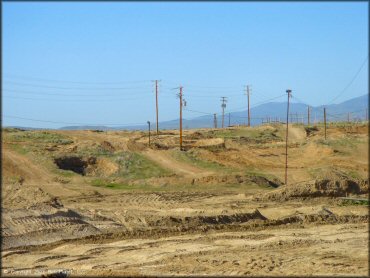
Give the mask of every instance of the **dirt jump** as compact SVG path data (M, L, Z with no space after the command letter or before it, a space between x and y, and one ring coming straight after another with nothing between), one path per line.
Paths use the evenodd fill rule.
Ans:
M235 275L246 276L368 276L368 220L368 124L358 124L348 132L340 126L331 125L324 140L322 127L290 126L288 184L284 186L285 154L285 126L277 124L254 128L238 127L221 129L184 130L185 149L179 151L177 131L163 131L154 138L150 147L145 133L138 131L80 131L3 129L2 186L2 276L33 276L52 275L61 277L74 276L165 276L169 275L192 276L206 275L217 276Z

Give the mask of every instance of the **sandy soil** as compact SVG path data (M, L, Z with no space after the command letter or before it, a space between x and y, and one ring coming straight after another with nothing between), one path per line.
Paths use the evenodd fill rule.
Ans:
M205 171L203 170L188 164L179 162L173 158L165 151L159 151L161 150L154 151L149 149L144 152L145 155L150 159L156 162L162 166L167 169L169 169L176 173L186 175L186 176L197 177L205 176L214 174L214 172L209 171Z
M367 177L367 129L355 128L350 129L332 128L328 130L331 140L341 140L321 143L322 129L308 136L302 127L292 127L291 144L289 148L290 160L289 184L274 189L283 178L284 142L271 137L259 142L242 133L249 129L237 130L243 136L226 139L209 137L209 130L183 132L190 145L187 152L202 162L197 164L179 160L172 154L177 147L177 133L168 132L153 138L153 148L147 147L145 133L132 132L52 131L69 137L73 142L69 144L29 141L15 141L8 133L3 140L2 228L2 275L35 276L61 272L72 276L111 275L211 275L283 276L292 275L367 276L369 267L368 248L369 221L368 206L343 201L344 196L365 200L369 189ZM169 171L168 176L150 176L146 179L123 180L129 184L148 184L138 189L128 187L112 189L106 186L93 186L90 182L97 178L118 181L126 174L113 156L123 151L140 154L151 162ZM54 157L87 153L89 157L97 155L96 163L87 167L86 175L60 172L53 161ZM27 153L19 152L19 146L31 147L33 143L36 147ZM260 132L273 131L276 127L259 127ZM168 187L160 187L163 182L169 183Z

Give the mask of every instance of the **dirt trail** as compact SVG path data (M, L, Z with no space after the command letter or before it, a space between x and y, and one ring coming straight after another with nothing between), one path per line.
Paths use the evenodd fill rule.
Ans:
M168 131L155 138L155 148L148 148L144 132L103 131L49 131L64 135L73 142L68 144L40 131L26 132L8 130L4 137L2 164L3 173L2 232L1 274L9 276L39 276L63 271L74 276L90 275L113 276L160 275L183 276L216 275L283 276L294 275L366 275L368 267L368 206L363 202L343 201L340 197L347 196L364 199L368 190L368 125L355 133L331 126L327 142L322 142L322 128L308 137L303 126L289 125L289 185L273 189L269 181L284 181L285 143L285 125L256 127L256 132L242 128L229 131L234 139L222 139L222 131L200 130L196 134L186 130L188 153L178 151L178 131ZM66 156L96 157L96 167L87 176L58 170L54 158ZM157 165L136 158L132 153L139 153ZM28 140L20 141L12 139L24 137ZM170 172L158 170L158 165Z
M50 175L47 171L36 165L25 156L18 154L15 152L10 150L6 147L3 148L2 163L2 171L12 173L10 174L14 176L19 176L23 178L26 183L30 181L35 181L39 182L42 181L44 182L51 179Z
M2 253L2 258L5 264L13 266L4 268L4 273L16 275L25 274L34 275L39 271L65 269L66 273L77 275L132 275L196 275L243 275L252 274L273 276L302 275L302 265L308 275L354 275L366 275L368 266L366 245L367 237L367 229L365 224L353 224L351 225L339 225L335 228L340 229L341 239L331 225L308 227L303 231L293 227L289 229L260 231L257 235L255 231L231 232L219 232L208 234L173 236L156 239L132 239L100 244L65 244L50 250L30 252L26 250L7 251ZM352 230L356 228L357 234L353 234ZM300 253L297 257L297 248L300 248Z
M51 173L39 163L38 165L30 158L13 151L6 147L3 147L2 160L2 172L4 176L2 187L4 200L3 205L14 207L22 207L44 201L49 200L55 196L61 197L66 196L73 196L80 195L80 188L62 184L55 180L56 175ZM83 190L87 193L86 189Z
M180 162L171 157L166 151L159 151L147 150L142 153L146 156L146 157L156 162L166 169L169 169L174 172L178 174L194 177L198 177L210 175L214 174L214 172L204 170L188 164Z
M289 140L292 142L298 142L302 141L306 139L306 133L303 127L298 127L291 125L289 125Z

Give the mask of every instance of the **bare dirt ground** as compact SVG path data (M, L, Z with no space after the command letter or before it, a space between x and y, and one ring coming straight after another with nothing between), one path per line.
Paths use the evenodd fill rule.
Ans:
M178 133L174 131L163 131L152 139L152 145L148 147L146 134L142 132L108 131L26 131L10 129L3 130L2 187L2 275L38 276L61 272L71 276L112 275L217 275L278 276L297 275L368 276L368 240L369 226L368 201L349 201L340 198L368 199L368 128L366 124L337 125L328 128L328 140L323 140L323 127L309 129L302 126L291 126L289 150L289 185L283 185L285 152L284 127L279 125L245 128L190 130L184 132L185 151L178 151Z

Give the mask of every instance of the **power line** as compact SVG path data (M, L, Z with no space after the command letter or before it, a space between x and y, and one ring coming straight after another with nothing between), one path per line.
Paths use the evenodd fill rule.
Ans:
M267 100L255 103L252 107L251 105L251 109L263 104L265 104L271 101L272 100L274 100L280 98L284 96L287 96L285 95L281 95L268 99ZM225 111L228 112L238 112L240 111L236 111L240 109L245 109L245 106L241 106L243 107L234 108L230 110Z
M189 94L190 97L201 97L208 98L213 97L217 98L220 96L216 95L216 94L225 93L223 92L215 92L215 94L209 95L195 94ZM241 97L241 95L239 94L229 94L226 96L231 97L231 96L235 97ZM189 91L192 92L194 93L194 91Z
M361 109L359 109L354 111L350 111L341 113L331 114L327 113L327 115L335 116L342 115L346 115L348 113L352 113L363 112L365 108Z
M103 84L125 84L144 83L150 83L150 80L127 81L107 82L91 82L77 81L59 80L49 79L34 77L27 77L19 75L9 74L8 75L11 77L4 76L6 78L12 79L35 80L43 81L48 82L62 83L81 84L96 84L94 85ZM13 77L10 76L15 76Z
M242 86L234 86L236 85L230 86L207 86L191 84L184 82L183 81L184 86L191 88L206 89L235 89L242 88ZM169 81L171 82L167 82L165 83L173 86L175 86L179 83L177 82L175 82Z
M12 84L18 86L25 86L41 88L59 89L64 90L114 90L133 89L143 89L143 87L93 87L89 88L83 87L62 87L56 86L38 85L30 83L8 82L6 83ZM146 88L150 88L149 85L148 87L144 87Z
M70 122L51 121L46 120L42 120L29 118L14 116L7 115L3 115L3 117L10 118L19 119L37 122L53 123L58 124L68 124L77 125L96 126L102 125L107 126L123 126L140 125L144 125L144 123L135 123L117 124L105 123L93 124Z
M341 92L328 103L327 104L327 105L331 104L337 99L350 87L361 71L365 64L368 59L369 56L367 56L365 60L363 62L360 67L355 74L348 84L344 88Z
M77 96L82 97L89 97L93 96L100 97L119 96L121 96L117 93L123 93L121 92L116 92L116 94L74 94L53 93L43 92L25 91L21 90L3 89L4 92L9 92L22 94L33 95L40 95L59 96L68 96L73 97ZM143 92L143 96L144 94L148 95L148 92ZM139 93L135 92L134 95L136 95Z
M194 112L197 113L207 115L211 115L215 113L210 113L199 111L187 109L184 109L184 111Z
M63 102L110 102L114 101L114 102L122 100L134 100L143 99L142 97L132 98L126 98L106 99L65 99L63 98L59 99L55 99L35 98L29 98L13 96L9 96L3 95L4 98L17 99L23 100L38 101L60 102L62 101ZM144 100L148 100L150 99L146 99Z
M267 103L272 100L285 96L285 93L284 95L280 95L266 100L262 102L257 103L253 106L250 108L253 108L259 105ZM215 113L211 113L203 111L195 110L185 109L183 110L193 112L206 115L211 115ZM238 112L237 110L246 108L244 107L246 106L241 106L243 107L234 108L225 112L229 113ZM261 119L263 118L257 117L251 117L251 119ZM247 118L248 117L234 116L233 117L243 118Z
M363 62L360 67L357 71L353 77L344 89L339 92L331 101L324 105L321 106L326 106L331 104L343 94L352 84L359 74L366 63L367 59L368 61L368 55L367 57ZM292 97L292 98L298 100L300 103L305 104L311 106L313 105L309 104L305 101L297 97L293 96Z

